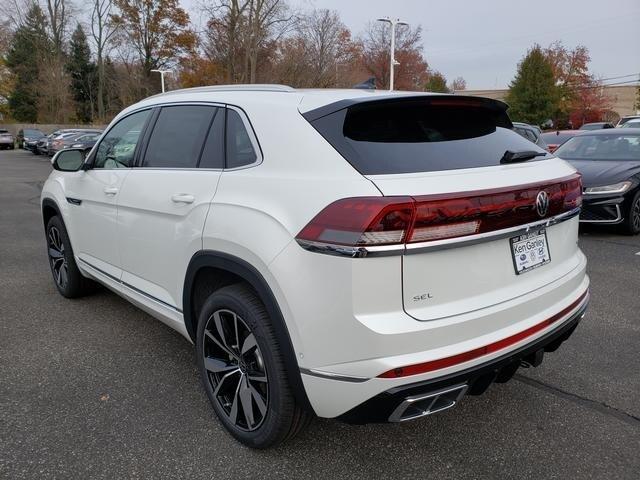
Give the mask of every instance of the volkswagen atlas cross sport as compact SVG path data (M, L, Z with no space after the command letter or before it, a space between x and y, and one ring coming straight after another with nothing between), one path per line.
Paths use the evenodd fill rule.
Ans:
M119 114L87 155L79 149L62 150L53 159L54 168L42 191L42 208L50 266L57 289L66 297L80 297L97 280L194 342L203 385L218 419L235 438L252 447L265 448L295 436L315 415L357 423L411 420L450 408L466 394L480 394L493 382L506 382L520 366L536 366L570 336L584 313L589 296L586 260L577 245L582 180L573 167L515 133L502 101L453 95L339 90L296 90L285 86L251 86L184 89L145 99Z

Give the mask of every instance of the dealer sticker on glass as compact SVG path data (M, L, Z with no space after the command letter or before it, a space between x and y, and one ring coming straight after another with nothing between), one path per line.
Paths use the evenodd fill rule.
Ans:
M537 231L531 232L515 237L510 238L510 243L512 251L513 263L515 268L515 272L519 275L544 265L551 261L546 233L546 230L542 229Z

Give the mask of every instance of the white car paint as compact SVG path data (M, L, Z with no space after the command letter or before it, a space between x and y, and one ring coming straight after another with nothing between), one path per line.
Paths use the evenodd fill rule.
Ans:
M41 195L59 205L83 274L98 280L191 339L184 324L183 283L190 258L204 249L230 254L249 263L263 276L277 301L284 318L311 405L319 416L336 417L389 388L441 376L477 365L530 342L556 328L551 326L503 351L438 371L397 379L374 378L381 373L397 367L455 355L518 333L561 311L587 290L586 259L577 246L578 217L547 228L553 262L548 266L516 278L512 270L508 239L434 252L365 258L349 258L319 254L300 248L294 237L325 206L344 197L426 194L480 190L557 179L576 171L557 157L543 162L420 174L362 176L299 114L344 98L383 96L388 92L200 88L168 93L146 99L120 113L108 129L129 112L157 105L198 102L236 106L245 111L259 143L261 162L238 170L158 169L132 168L70 173L52 172ZM412 305L412 296L431 292L434 302ZM67 203L66 196L82 199L81 208ZM365 379L361 382L339 381L339 375ZM172 200L176 195L188 196L189 203Z

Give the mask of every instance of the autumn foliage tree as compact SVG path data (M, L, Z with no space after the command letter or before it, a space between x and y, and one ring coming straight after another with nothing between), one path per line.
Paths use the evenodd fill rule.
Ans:
M557 107L554 116L556 123L568 123L576 127L588 122L601 120L605 112L611 105L610 100L605 93L599 80L589 72L590 53L585 46L578 46L572 50L567 49L561 42L557 41L544 50L544 54L551 65L559 97Z
M401 90L421 90L428 79L428 65L422 54L422 31L420 26L413 28L409 26L399 26L396 30L395 58L400 63L395 68L394 88ZM390 74L390 51L391 29L386 23L376 22L369 24L362 40L363 46L363 63L366 70L375 78L377 87L388 90Z
M114 24L120 28L121 36L121 49L130 46L136 56L143 75L146 80L142 86L143 94L147 95L153 91L151 76L151 70L165 68L174 65L181 57L189 54L196 44L196 34L191 28L189 16L185 10L181 8L178 0L115 0L115 4L120 11L111 15Z

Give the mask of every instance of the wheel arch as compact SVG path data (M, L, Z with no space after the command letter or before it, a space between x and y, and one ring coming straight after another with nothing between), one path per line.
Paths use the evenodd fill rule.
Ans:
M45 230L50 219L54 216L59 216L63 221L61 211L56 202L52 199L48 198L44 198L41 203L41 207L44 226Z
M214 269L223 273L229 278L243 281L250 285L263 303L271 319L278 343L281 349L291 388L299 404L310 412L313 412L303 384L293 344L281 310L275 297L267 282L259 271L249 263L237 257L226 253L209 250L205 250L195 253L188 266L183 289L183 312L185 327L192 341L196 343L197 319L195 297L196 280L203 270ZM227 280L226 284L234 282Z

